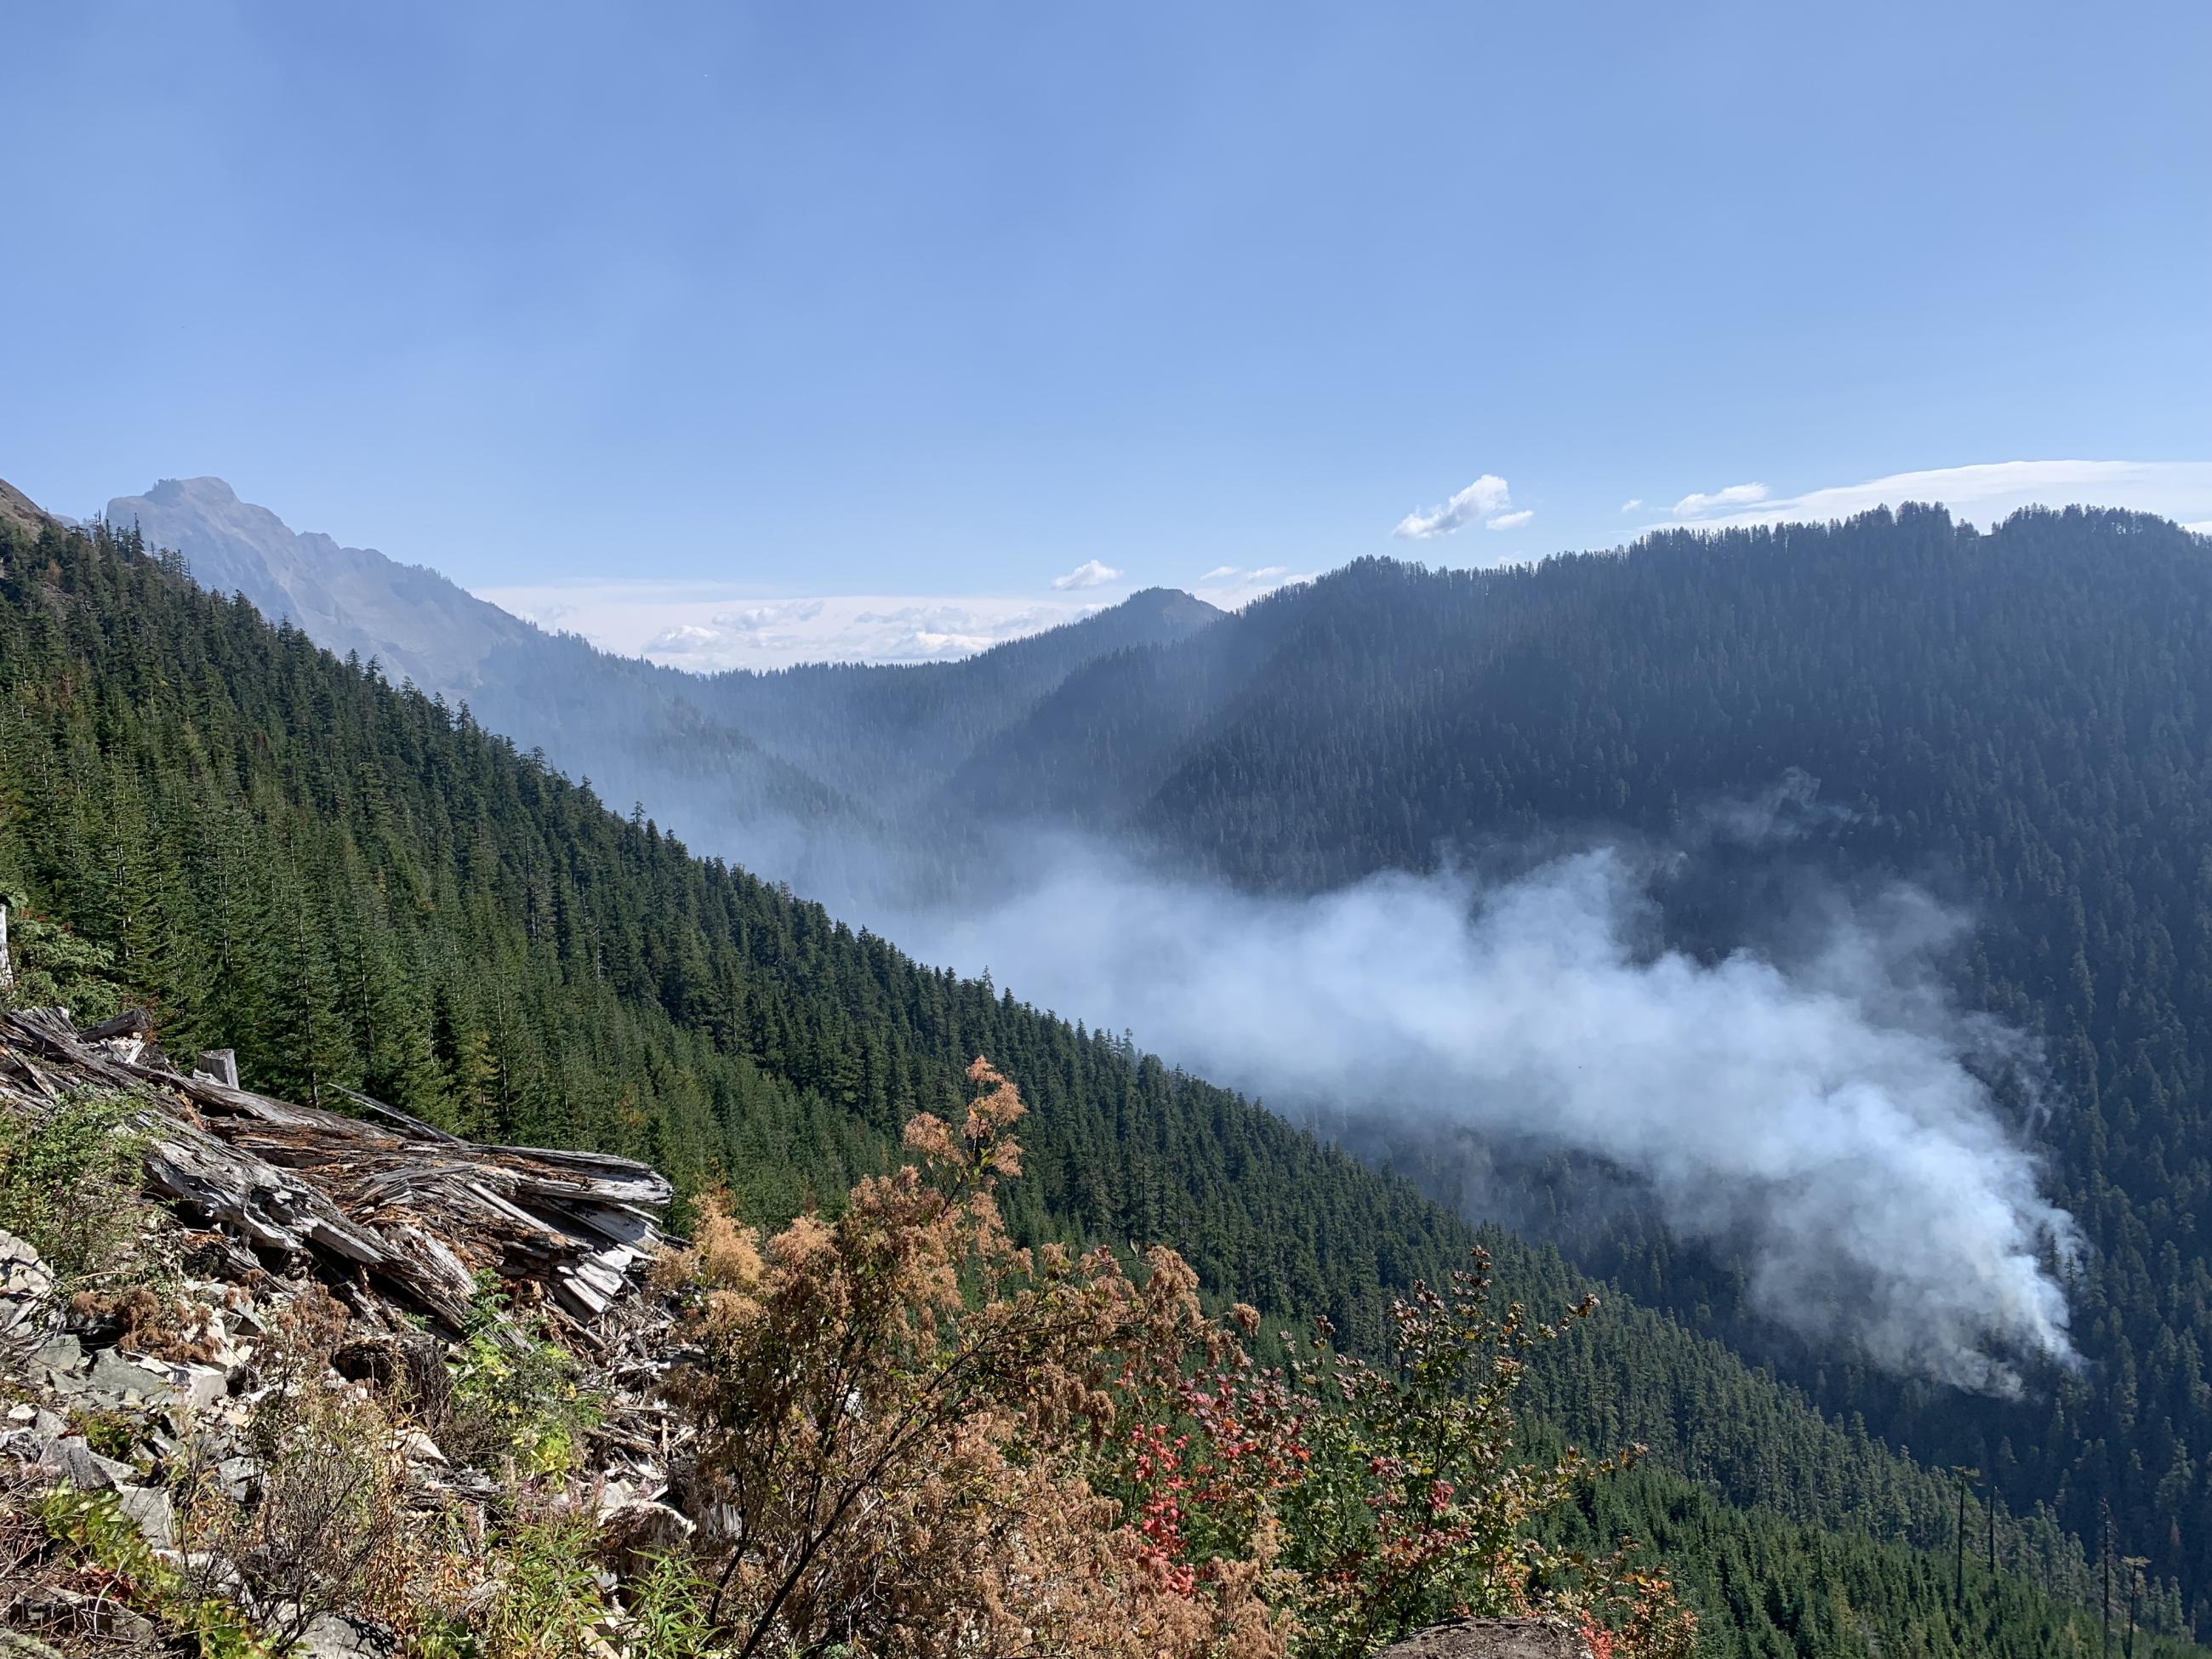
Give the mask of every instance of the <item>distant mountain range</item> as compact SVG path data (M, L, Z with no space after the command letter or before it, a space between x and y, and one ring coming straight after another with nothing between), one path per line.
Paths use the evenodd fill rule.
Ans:
M270 509L242 501L222 478L173 479L107 504L109 523L138 527L149 544L182 554L197 581L215 592L241 593L271 622L289 622L332 653L376 660L387 677L468 707L479 723L580 779L619 808L635 801L703 848L832 896L863 883L874 890L894 865L901 884L918 878L915 823L878 848L887 813L938 823L944 788L969 759L1090 663L1129 650L1186 641L1223 615L1188 593L1153 588L1088 617L957 661L885 666L835 665L702 677L599 651L575 635L550 633L471 595L439 573L313 532L295 532ZM849 854L855 842L867 847L864 872Z

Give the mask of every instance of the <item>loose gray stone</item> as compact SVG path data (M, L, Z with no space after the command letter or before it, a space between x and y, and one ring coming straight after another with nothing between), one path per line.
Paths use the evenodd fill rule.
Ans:
M1467 1619L1450 1621L1421 1631L1379 1651L1373 1659L1591 1659L1590 1650L1578 1632L1559 1621L1534 1619Z
M648 1565L653 1556L677 1549L697 1530L694 1522L670 1506L647 1501L630 1501L610 1510L600 1521L600 1559L624 1574L635 1574Z
M118 1507L137 1527L149 1546L159 1551L174 1547L174 1517L171 1499L166 1492L143 1486L118 1487Z
M76 1631L136 1643L152 1643L159 1638L158 1629L150 1620L106 1597L97 1597L59 1588L49 1588L20 1598L7 1611L15 1622L35 1626L64 1626Z
M224 1458L215 1464L212 1474L219 1489L233 1501L243 1503L253 1496L261 1481L263 1470L260 1462L251 1456L240 1455Z
M304 1632L299 1653L301 1659L386 1659L398 1650L395 1637L378 1626L326 1612L315 1616Z
M114 1490L137 1478L137 1472L129 1466L96 1454L82 1436L70 1435L57 1440L47 1447L39 1463L41 1472L54 1476L78 1491Z
M71 1376L82 1371L86 1362L82 1346L75 1336L64 1334L50 1337L31 1355L30 1368L33 1375L59 1385L64 1376Z
M228 1397L229 1374L219 1367L191 1362L177 1362L167 1367L172 1386L186 1407L196 1412L204 1410Z
M117 1406L150 1402L162 1403L182 1402L182 1394L167 1376L127 1360L112 1349L97 1354L86 1381L87 1394Z

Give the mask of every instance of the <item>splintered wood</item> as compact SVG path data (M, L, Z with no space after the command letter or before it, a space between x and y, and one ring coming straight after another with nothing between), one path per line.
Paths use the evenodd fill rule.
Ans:
M0 1103L41 1109L77 1086L128 1090L140 1103L149 1188L265 1253L311 1258L359 1312L377 1316L426 1315L452 1333L467 1324L482 1271L495 1273L510 1289L535 1285L550 1304L586 1330L639 1278L659 1237L652 1213L672 1198L668 1181L647 1165L600 1154L471 1144L361 1096L349 1096L368 1116L355 1117L264 1097L202 1073L179 1073L161 1053L142 1014L80 1031L58 1008L0 1012Z

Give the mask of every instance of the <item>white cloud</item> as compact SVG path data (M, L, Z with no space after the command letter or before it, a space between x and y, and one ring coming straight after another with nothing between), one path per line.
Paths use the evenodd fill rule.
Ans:
M818 598L766 603L715 616L715 624L744 632L764 633L812 621L821 615L828 601Z
M1124 572L1094 558L1085 562L1069 573L1054 580L1051 585L1055 591L1083 590L1103 586L1121 580Z
M1276 565L1252 568L1222 565L1207 571L1191 589L1194 596L1219 608L1233 610L1279 587L1313 580L1317 572L1292 573L1287 566Z
M720 644L725 637L724 630L710 625L684 623L666 628L649 643L649 647L665 653L679 654L713 648Z
M1489 530L1500 532L1517 529L1528 524L1534 516L1534 509L1521 509L1499 514L1486 520L1486 526Z
M1691 493L1675 503L1671 510L1676 517L1702 516L1717 507L1739 507L1759 502L1768 497L1767 487L1762 483L1749 483L1729 486L1712 493Z
M495 588L478 591L477 597L540 623L574 631L605 650L701 672L734 668L772 669L809 661L913 661L955 658L1092 614L1102 605L1076 599L1040 601L1026 596L884 594L781 597L737 592L728 584L599 581L536 588Z
M1626 514L1638 510L1644 505L1642 497L1632 497L1624 502L1620 509L1621 513Z
M1911 501L1941 504L1962 520L1987 526L2030 505L2109 507L2143 511L2190 524L2212 515L2212 461L2159 462L2045 460L1993 463L1901 472L1856 484L1815 489L1794 497L1727 500L1729 491L1687 497L1674 510L1693 528L1720 528L1844 519L1878 507Z
M2212 536L2212 520L2185 524L2183 527L2196 534Z
M1395 526L1394 534L1401 539L1426 539L1454 532L1474 520L1502 512L1510 506L1509 485L1504 478L1486 473L1450 497L1446 502L1425 513L1418 511L1408 514Z

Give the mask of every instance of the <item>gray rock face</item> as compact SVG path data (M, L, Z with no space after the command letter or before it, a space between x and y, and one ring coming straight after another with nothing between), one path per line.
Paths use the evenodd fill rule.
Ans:
M343 547L325 534L295 532L269 508L242 501L222 478L164 479L143 495L116 498L107 505L109 521L125 527L137 521L149 544L183 553L198 583L220 593L241 592L271 622L289 619L318 642L342 655L349 649L380 660L392 681L410 677L426 690L464 696L478 680L477 665L497 647L543 638L537 630L425 568L401 564L371 549Z
M1373 1659L1591 1659L1590 1650L1578 1632L1561 1623L1537 1619L1473 1619L1450 1621L1416 1633L1381 1650Z

